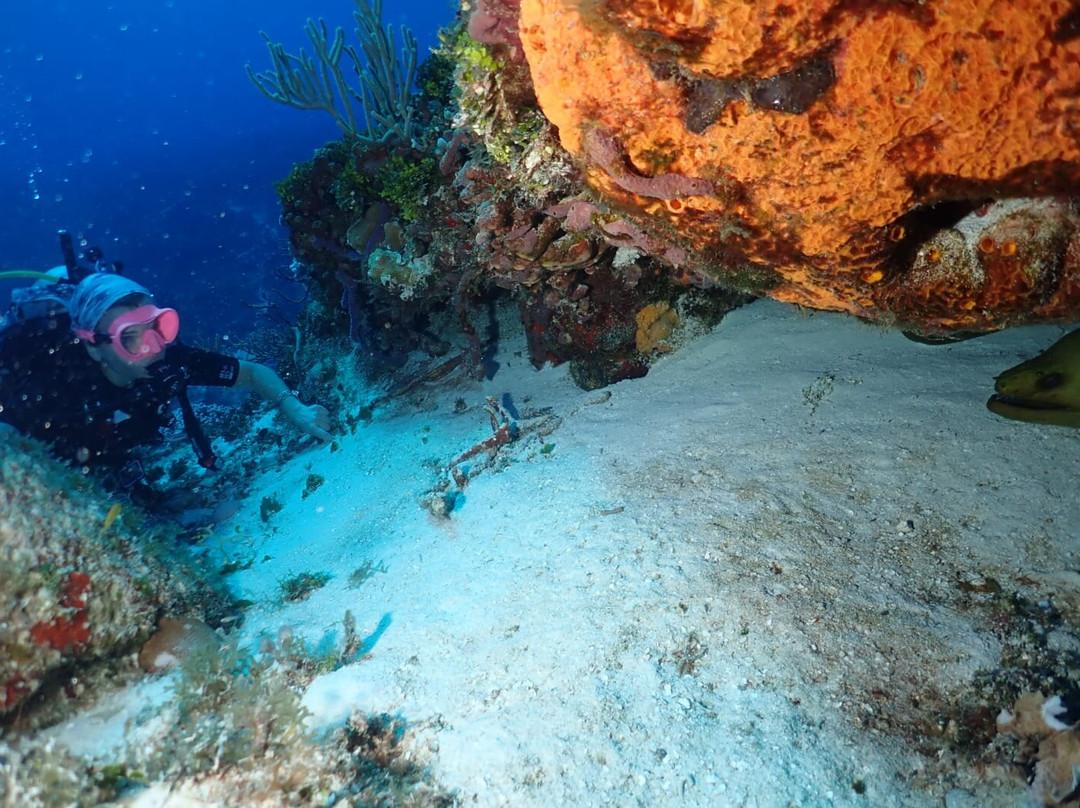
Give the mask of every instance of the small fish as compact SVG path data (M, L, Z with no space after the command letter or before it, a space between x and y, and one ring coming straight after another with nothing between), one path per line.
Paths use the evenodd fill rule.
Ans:
M1007 370L996 377L995 392L987 402L988 410L1000 416L1025 422L1080 427L1080 330L1076 330L1062 338L1040 355Z
M101 536L107 533L120 514L122 509L121 503L115 503L110 508L104 520L101 530Z

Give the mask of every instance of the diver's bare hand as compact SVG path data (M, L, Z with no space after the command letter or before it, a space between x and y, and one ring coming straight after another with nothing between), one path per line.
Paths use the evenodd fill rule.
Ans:
M283 409L284 413L296 428L324 443L330 442L332 438L330 431L332 424L328 410L320 404L305 405L293 398L292 403L286 405Z

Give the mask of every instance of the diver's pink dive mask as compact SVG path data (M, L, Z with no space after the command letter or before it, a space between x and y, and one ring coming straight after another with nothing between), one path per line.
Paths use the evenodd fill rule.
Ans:
M121 358L134 362L159 355L177 336L179 328L179 315L173 308L160 309L150 303L136 308L117 317L109 327L108 333L92 332L85 329L75 330L76 336L93 344L110 343Z

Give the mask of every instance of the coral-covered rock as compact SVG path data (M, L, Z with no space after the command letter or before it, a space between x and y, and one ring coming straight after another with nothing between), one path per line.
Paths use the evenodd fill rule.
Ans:
M663 303L647 305L636 314L637 329L635 335L635 346L640 353L663 352L671 349L668 340L680 323L680 318L676 310L670 305Z
M79 672L87 666L129 653L150 631L162 611L198 611L212 621L219 621L228 611L228 598L217 576L193 560L183 547L172 546L151 531L136 535L137 520L129 522L98 495L87 481L60 465L42 450L19 438L0 439L0 666L0 715L22 708L35 693L62 689L71 696L80 692Z
M649 3L638 0L522 0L518 25L540 106L595 191L651 239L669 244L666 260L747 288L749 279L776 299L934 330L985 330L1033 319L1073 319L1080 315L1079 223L1071 199L1080 185L1080 146L1077 89L1080 85L1080 24L1065 2L869 3L714 0ZM986 203L1005 199L1029 200L987 214Z
M1043 199L1009 199L983 205L949 227L943 227L925 240L907 259L907 268L881 284L873 296L876 303L897 314L916 313L913 324L928 332L951 327L976 331L1021 322L1030 319L1066 319L1080 312L1080 271L1076 248L1080 246L1080 218L1072 202L1047 197ZM868 275L865 280L873 282L874 276Z
M1047 806L1076 805L1077 775L1080 770L1080 740L1075 723L1063 724L1058 717L1067 710L1059 695L1048 699L1041 693L1024 692L1020 696L1012 709L1001 713L996 721L999 732L1018 738L1039 741L1033 767L1034 775L1030 780L1031 795L1038 804Z
M137 658L138 664L144 671L153 673L172 668L189 655L200 653L215 653L225 640L205 623L193 617L179 618L165 616L159 622L156 630L139 650Z
M691 290L685 284L715 288L713 280L686 267L675 270L680 284L671 283L671 265L680 263L687 251L648 233L617 210L589 196L581 173L536 105L531 79L517 35L518 0L487 0L474 6L469 27L487 46L458 30L443 38L455 64L456 106L438 115L417 114L412 144L344 142L327 146L278 185L293 252L305 270L301 278L312 290L312 302L301 322L301 359L319 354L321 341L346 329L359 354L379 369L401 369L415 350L442 355L457 341L467 354L452 366L485 373L486 343L499 335L488 307L505 289L518 301L533 363L572 361L574 378L589 388L644 374L658 346L647 340L638 349L636 313L653 303L669 309L685 296L711 297L708 322L746 299L725 289ZM317 395L324 400L335 395L325 378Z
M517 27L519 4L518 0L477 0L469 17L468 33L476 41L486 45L521 47Z

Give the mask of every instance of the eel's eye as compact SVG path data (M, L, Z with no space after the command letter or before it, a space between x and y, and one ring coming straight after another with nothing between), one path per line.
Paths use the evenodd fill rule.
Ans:
M1040 377L1037 382L1037 386L1042 390L1050 390L1061 386L1064 382L1064 377L1062 373L1058 372L1046 374Z

